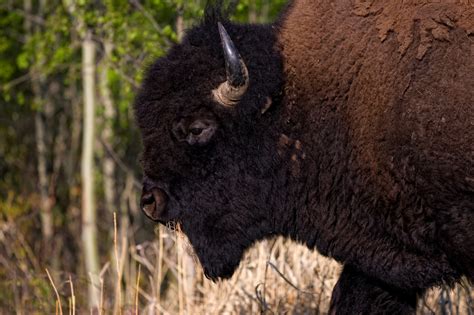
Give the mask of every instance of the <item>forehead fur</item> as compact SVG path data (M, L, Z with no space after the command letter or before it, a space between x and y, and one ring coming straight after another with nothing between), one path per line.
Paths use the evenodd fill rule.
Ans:
M138 123L140 128L148 128L156 124L158 117L182 115L194 112L199 108L206 107L218 115L227 113L213 102L211 91L217 87L226 80L225 63L216 19L207 18L199 25L188 31L182 42L172 47L166 56L159 59L150 66L135 103L135 109ZM267 97L279 91L280 84L281 60L276 46L275 33L272 26L234 24L226 21L222 22L237 47L249 70L250 80L250 87L246 94L233 114L244 116L249 112L257 112L266 101Z
M159 115L162 110L181 112L187 108L193 107L193 102L200 100L195 106L201 105L203 100L209 99L210 90L218 81L223 79L224 73L219 74L224 62L219 55L219 46L214 44L218 39L218 34L209 27L204 24L190 31L181 43L171 48L167 55L159 59L149 67L144 81L135 102L138 125L143 128L149 124L147 117Z

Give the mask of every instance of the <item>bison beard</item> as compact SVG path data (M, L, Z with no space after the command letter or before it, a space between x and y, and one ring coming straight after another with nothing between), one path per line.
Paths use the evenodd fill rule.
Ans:
M219 278L230 278L239 264L245 250L253 243L254 239L249 238L247 234L242 231L227 231L222 229L229 227L236 227L232 222L225 222L225 220L218 220L214 222L199 222L188 220L189 224L183 224L183 231L188 237L196 253L203 268L205 276L215 281Z
M270 199L271 191L267 183L269 179L265 178L265 174L254 174L254 177L241 178L233 182L227 179L233 175L225 174L212 174L198 183L189 183L182 185L187 188L176 193L181 197L179 203L174 207L187 210L178 215L183 231L187 236L195 251L207 277L213 280L231 277L238 265L245 251L256 241L272 235L273 225L269 220L270 216L266 204L262 201ZM239 213L233 209L241 209ZM231 174L236 171L231 168ZM223 186L227 189L218 189Z
M319 1L295 0L290 3L277 22L271 25L236 25L225 20L217 10L209 9L203 22L189 31L183 40L150 67L135 102L136 120L141 131L144 148L142 164L145 175L142 202L144 213L157 222L179 221L194 248L207 276L212 279L231 277L246 250L256 241L275 235L290 237L344 264L344 269L333 293L330 314L414 313L417 297L430 287L446 284L452 285L463 276L474 281L474 59L473 53L474 9L470 4L367 1Z

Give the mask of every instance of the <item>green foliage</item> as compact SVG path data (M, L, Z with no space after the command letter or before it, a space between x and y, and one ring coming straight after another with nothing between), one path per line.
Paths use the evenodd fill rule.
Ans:
M9 82L16 76L20 74L20 70L16 64L16 60L22 46L21 39L23 31L22 32L23 19L17 12L13 12L0 7L0 82L0 86ZM24 70L27 66L25 64Z
M232 0L224 1L224 7L229 8L232 14L232 18L233 20L245 23L249 22L254 23L268 23L274 20L278 15L281 11L284 6L288 1L286 0L242 0L238 1ZM200 6L200 15L202 15L202 6Z

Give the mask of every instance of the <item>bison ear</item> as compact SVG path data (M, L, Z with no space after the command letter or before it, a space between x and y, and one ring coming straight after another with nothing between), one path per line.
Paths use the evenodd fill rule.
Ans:
M219 21L218 25L225 62L227 80L220 85L217 89L213 90L215 100L227 107L234 107L241 99L247 90L249 83L249 77L248 70L233 42L222 24Z

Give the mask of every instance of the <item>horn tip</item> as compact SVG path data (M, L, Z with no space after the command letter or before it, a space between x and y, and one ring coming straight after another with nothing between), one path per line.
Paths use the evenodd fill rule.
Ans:
M227 38L229 36L226 30L221 22L217 22L218 26L218 28L221 39L223 38Z

